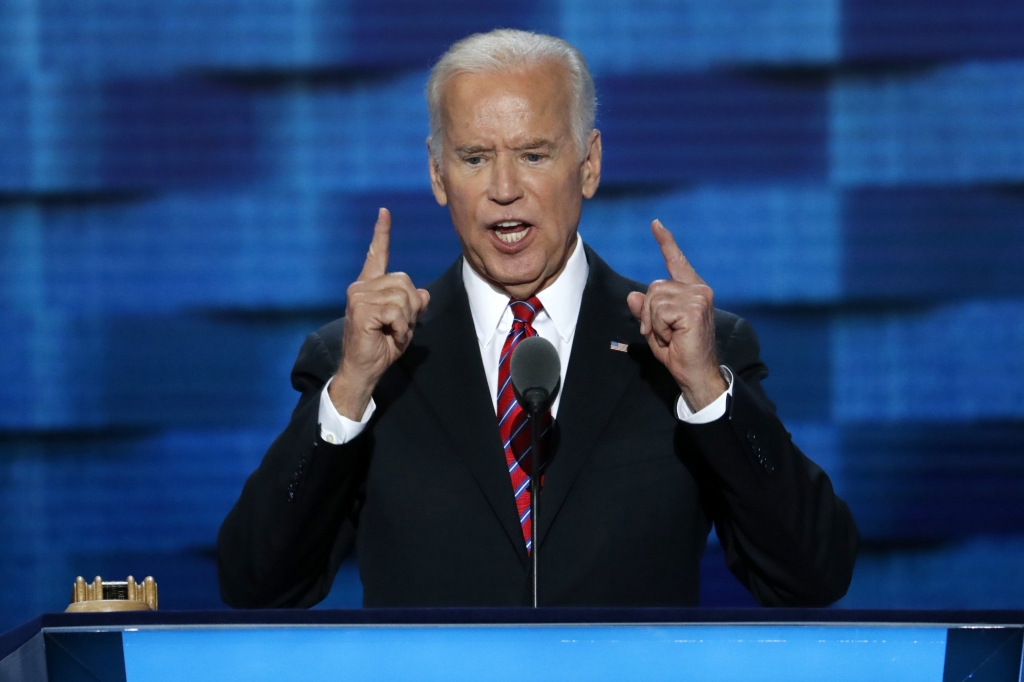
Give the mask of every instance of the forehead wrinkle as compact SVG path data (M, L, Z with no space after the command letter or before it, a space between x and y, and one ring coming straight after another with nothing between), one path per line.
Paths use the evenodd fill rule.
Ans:
M493 83L482 84L480 78L488 79L500 74L490 73L461 73L452 78L446 85L442 99L441 113L446 146L455 153L494 152L498 147L518 151L542 148L553 150L561 148L566 137L572 137L572 123L564 113L568 108L571 94L562 86L567 75L557 70L553 74L541 64L529 68L512 70L501 74L513 81L508 89L496 92ZM522 82L523 76L529 76L536 84L555 85L555 96L539 100L531 95L535 87L524 88Z
M536 112L532 108L530 102L519 93L511 92L504 92L496 96L489 96L470 104L473 127L477 130L483 132L506 133L512 131L520 131L529 129L532 120L537 118Z
M445 136L452 144L451 148L458 152L475 151L473 152L493 151L498 147L508 147L507 141L530 135L531 117L530 104L515 93L504 93L497 98L489 97L482 101L466 97L470 108L468 121L460 122L457 116L452 116L453 102L444 108ZM463 144L457 144L458 138L462 138Z

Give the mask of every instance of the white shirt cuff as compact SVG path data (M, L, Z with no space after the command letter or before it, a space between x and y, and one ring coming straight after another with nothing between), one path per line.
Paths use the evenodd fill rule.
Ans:
M706 424L717 420L725 414L729 397L733 394L734 375L726 365L720 365L720 372L728 385L727 390L720 395L716 400L695 413L689 407L681 394L678 398L676 404L676 415L679 420L691 424Z
M333 376L324 387L321 393L318 418L321 438L327 443L339 445L349 442L361 434L375 410L375 403L371 397L359 423L341 415L333 404L328 392Z

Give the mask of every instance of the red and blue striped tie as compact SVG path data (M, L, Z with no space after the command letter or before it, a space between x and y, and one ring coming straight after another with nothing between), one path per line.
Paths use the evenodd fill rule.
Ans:
M514 317L513 324L504 344L499 364L497 403L497 416L507 464L526 547L528 554L532 548L530 513L531 493L531 440L528 415L516 401L510 378L510 368L512 352L521 340L537 335L531 323L543 306L535 296L525 300L511 300L510 304ZM550 428L551 415L549 410L542 420L542 440Z

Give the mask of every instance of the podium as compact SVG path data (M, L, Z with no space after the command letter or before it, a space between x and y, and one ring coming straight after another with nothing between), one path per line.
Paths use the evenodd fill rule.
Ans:
M903 612L782 609L438 609L323 611L273 610L266 611L146 612L44 615L0 637L0 682L165 682L330 680L420 682L557 680L616 681L821 681L1021 682L1024 611L955 612Z

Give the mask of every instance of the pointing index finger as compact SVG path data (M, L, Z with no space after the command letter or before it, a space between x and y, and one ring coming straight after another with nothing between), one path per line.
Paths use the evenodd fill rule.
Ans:
M389 256L391 218L389 211L385 208L380 208L373 235L363 268L358 278L361 281L367 280L382 276L387 272Z
M652 223L652 232L659 245L666 264L667 269L672 279L678 282L689 283L703 283L703 281L695 271L677 244L672 234L659 220L655 219Z

